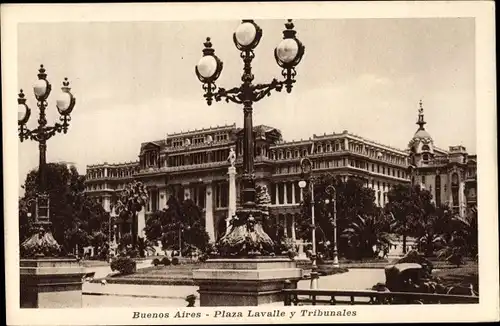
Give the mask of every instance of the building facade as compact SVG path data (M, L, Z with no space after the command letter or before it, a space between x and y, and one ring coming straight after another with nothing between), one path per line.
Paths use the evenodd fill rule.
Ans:
M299 205L302 199L298 183L301 178L300 160L305 157L311 158L316 173L329 172L344 178L356 178L375 191L375 203L382 207L388 202L387 193L394 184L419 183L431 192L435 201L449 206L462 215L476 202L476 159L461 146L452 146L447 152L435 147L432 139L423 127L423 109L419 113L419 128L405 150L390 147L348 132L314 135L307 140L283 141L281 132L273 127L262 125L254 127L255 148L254 152L256 185L265 185L269 191L272 202L270 216L285 224L285 235L295 239L295 223L300 217ZM214 241L225 232L229 204L228 159L229 149L234 148L237 154L236 165L236 202L239 203L239 176L242 166L243 142L242 130L234 124L167 135L166 139L141 143L138 162L90 165L87 169L87 192L98 198L106 210L110 210L114 200L114 193L121 190L125 184L135 179L144 183L149 193L149 200L139 219L140 228L154 211L165 208L169 197L174 196L182 200L190 198L203 209L210 238Z
M435 203L448 206L454 213L463 217L467 214L469 210L477 209L477 156L468 153L465 147L460 145L454 146L450 146L448 150L444 150L436 146L432 137L425 129L424 111L421 102L420 106L417 124L419 126L414 136L408 145L409 158L408 160L411 177L411 181L430 191Z

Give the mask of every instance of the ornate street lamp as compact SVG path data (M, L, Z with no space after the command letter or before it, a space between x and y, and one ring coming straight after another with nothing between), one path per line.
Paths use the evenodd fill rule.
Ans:
M38 79L35 83L33 88L39 111L38 127L34 129L28 129L26 125L29 120L31 113L31 109L27 106L25 96L21 88L18 99L18 133L21 142L28 139L33 140L39 143L39 187L36 197L36 207L35 226L37 230L34 234L21 245L21 255L24 257L30 257L57 256L60 252L60 246L54 238L50 230L50 213L49 209L50 199L47 192L46 169L46 142L53 136L58 133L67 133L69 122L71 119L70 115L75 105L76 100L70 91L69 83L66 77L64 80L61 93L56 102L56 107L60 115L60 121L63 123L56 123L52 126L47 126L46 113L47 105L47 99L50 94L52 87L48 80L43 66L41 64L38 75Z
M328 205L332 204L333 206L333 218L332 220L331 214L331 210L329 209L328 211L329 215L329 219L333 226L333 247L334 245L333 254L333 266L335 267L339 267L338 255L337 242L337 216L336 201L337 203L336 196L336 190L334 186L332 185L328 185L325 191L329 197L325 201L326 205Z
M308 157L301 159L300 164L302 172L303 180L299 181L299 187L302 191L308 185L311 198L311 215L312 237L312 253L311 257L312 263L311 280L310 289L318 289L318 280L319 276L317 270L317 262L316 239L315 209L314 206L315 203L314 198L314 184L312 176L312 171L313 167L312 162Z
M264 231L261 224L262 212L256 207L255 200L254 153L253 124L252 118L253 104L270 95L272 90L281 91L284 85L289 94L290 93L296 76L295 66L300 62L304 54L304 46L296 37L296 31L293 30L294 26L290 19L286 24L283 39L275 50L275 58L279 66L283 68L282 73L284 80L280 81L274 79L268 84L253 84L254 77L251 64L255 56L254 50L261 40L263 33L262 29L252 20L243 20L232 36L237 49L241 51L240 55L244 63L241 85L228 90L217 87L216 82L223 68L223 62L216 56L209 37L204 44L203 56L195 67L196 76L203 83L204 95L208 105L212 104L213 100L219 101L223 98L228 102L243 104L244 120L243 173L241 179L242 188L241 192L242 206L236 210L236 218L232 220L232 230L222 237L217 244L221 256L240 256L264 254L271 254L274 250L274 243Z

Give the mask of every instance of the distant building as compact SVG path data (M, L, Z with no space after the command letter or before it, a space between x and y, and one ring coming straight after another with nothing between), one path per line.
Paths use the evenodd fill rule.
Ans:
M375 191L375 203L382 207L388 202L387 193L394 184L419 183L431 192L436 202L445 203L462 215L466 208L476 204L476 155L469 155L462 146L452 146L448 152L435 147L432 139L423 127L423 108L419 112L419 128L406 150L396 149L347 132L315 135L306 140L283 142L281 132L276 128L262 125L254 127L255 148L254 153L256 185L267 185L272 200L271 216L284 222L286 235L295 239L295 221L300 218L299 204L302 198L298 183L301 177L300 159L307 156L313 161L315 171L333 173L344 179L356 178ZM144 142L140 148L138 162L91 165L87 167L86 192L98 198L108 212L115 199L114 194L122 189L125 184L135 179L143 182L149 191L149 200L139 225L144 225L145 221L152 212L165 208L169 196L175 196L181 199L190 198L203 208L207 220L214 221L214 234L209 234L212 240L217 239L225 230L228 211L228 156L230 148L234 146L238 155L236 161L237 173L241 174L243 147L243 131L234 124L166 135L166 139ZM130 228L129 221L119 221L119 230L126 233ZM239 202L239 180L237 175L237 205ZM409 170L410 159L414 168Z
M412 182L420 185L431 192L433 199L436 204L442 204L447 206L462 217L466 214L468 210L477 208L477 156L467 153L466 148L462 146L450 146L447 151L437 147L429 133L424 129L425 123L423 110L421 102L420 107L417 124L419 127L408 146L409 150L409 167Z

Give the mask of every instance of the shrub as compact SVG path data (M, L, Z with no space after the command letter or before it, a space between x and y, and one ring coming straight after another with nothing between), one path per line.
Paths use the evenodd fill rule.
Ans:
M136 249L131 249L133 250L129 250L127 254L132 258L140 257L139 256L139 251Z
M208 255L206 254L202 254L198 259L199 262L203 262L207 261L208 257Z
M173 257L172 260L172 264L175 265L179 265L179 258L177 257Z
M152 262L152 263L154 266L158 266L160 264L160 260L157 258L155 258Z
M165 266L169 266L171 263L170 259L168 257L164 257L163 259L162 257L161 264Z
M117 258L111 262L110 266L112 271L119 271L121 275L131 274L135 273L136 269L136 262L130 258L128 257L119 257Z

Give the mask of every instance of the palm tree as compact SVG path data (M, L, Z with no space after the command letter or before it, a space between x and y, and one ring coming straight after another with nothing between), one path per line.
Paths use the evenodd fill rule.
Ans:
M115 206L115 210L118 216L124 216L132 219L132 226L131 230L132 236L132 249L136 249L138 233L138 228L137 217L138 213L146 204L148 196L146 190L144 186L141 182L137 181L133 181L125 186L125 188L119 195L118 200Z
M449 238L444 247L439 253L439 257L444 257L449 261L458 266L463 264L462 257L467 256L476 257L478 250L478 234L477 211L470 211L465 217L454 216L450 222L450 229L451 231L448 237Z
M380 213L378 216L372 215L368 215L364 217L358 214L353 221L349 223L348 227L343 231L341 237L346 237L352 247L357 247L358 258L373 257L375 254L373 247L375 246L379 248L385 246L392 244L392 238L389 232L390 230L388 217Z

